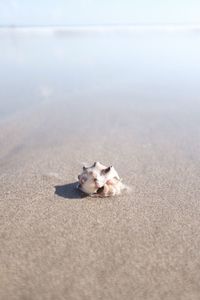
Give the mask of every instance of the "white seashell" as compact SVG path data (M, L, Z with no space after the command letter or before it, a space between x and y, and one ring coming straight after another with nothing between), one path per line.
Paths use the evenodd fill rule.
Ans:
M120 178L117 172L113 166L109 167L107 167L98 162L95 162L92 166L87 168L83 166L83 172L78 176L79 182L79 189L85 193L89 195L96 196L105 197L118 195L125 189L125 185L122 183Z

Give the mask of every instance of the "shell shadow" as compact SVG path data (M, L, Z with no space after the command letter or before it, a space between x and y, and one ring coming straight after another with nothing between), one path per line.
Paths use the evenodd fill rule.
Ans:
M55 194L61 197L69 199L79 199L87 197L87 195L79 190L77 188L77 183L79 182L72 182L74 183L70 183L63 185L59 185L55 186Z

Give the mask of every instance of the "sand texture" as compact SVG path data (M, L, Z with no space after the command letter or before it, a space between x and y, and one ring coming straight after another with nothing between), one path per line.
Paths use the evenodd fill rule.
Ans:
M200 131L199 107L196 102L168 102L160 103L156 100L146 101L139 101L136 95L125 94L98 91L94 93L81 92L55 101L43 102L24 111L18 112L1 121L0 132L0 255L0 300L40 300L50 299L87 300L92 299L124 300L141 299L192 300L200 298ZM82 161L92 163L97 160L107 165L113 164L126 184L133 190L130 194L115 198L97 199L80 197L79 193L74 189L77 175L80 170Z

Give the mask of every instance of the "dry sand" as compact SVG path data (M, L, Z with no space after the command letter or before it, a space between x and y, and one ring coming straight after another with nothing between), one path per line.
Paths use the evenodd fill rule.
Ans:
M194 102L187 103L179 102L138 101L136 95L116 95L108 92L103 94L98 91L96 94L77 93L67 99L45 102L23 112L19 112L1 121L0 136L0 202L1 208L0 245L0 300L35 300L56 299L81 300L107 299L111 300L154 299L200 299L200 169L200 133L199 106ZM96 159L105 164L113 164L126 183L132 187L131 194L115 198L104 199L82 198L74 189L74 182L83 162L93 163Z

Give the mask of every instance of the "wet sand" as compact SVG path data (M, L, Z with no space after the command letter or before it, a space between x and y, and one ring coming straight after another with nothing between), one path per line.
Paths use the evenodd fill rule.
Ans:
M67 101L61 101L44 103L28 111L17 114L1 122L0 138L1 148L1 186L0 190L1 220L1 228L0 267L1 271L0 292L0 299L156 299L199 299L200 289L199 253L200 245L200 206L199 202L200 190L200 162L199 158L200 134L199 110L194 102L190 107L164 103L160 108L157 102L151 101L151 109L146 102L132 101L128 106L119 101L114 107L112 99L120 99L123 95L106 93L97 95L82 94L73 96ZM96 160L114 165L126 183L132 187L132 193L116 198L103 199L83 198L74 190L74 183L81 166L81 161L92 162ZM84 97L86 107L77 106L80 97ZM102 103L97 104L97 97L105 99Z
M143 32L134 34L107 36L62 36L13 33L0 35L0 61L1 65L0 102L0 300L37 300L54 299L83 300L106 299L110 300L155 299L178 300L199 299L200 291L200 146L199 57L200 41L198 33L151 34ZM74 187L83 162L92 163L97 160L106 165L113 164L126 184L131 187L131 193L114 198L96 199L81 196Z

